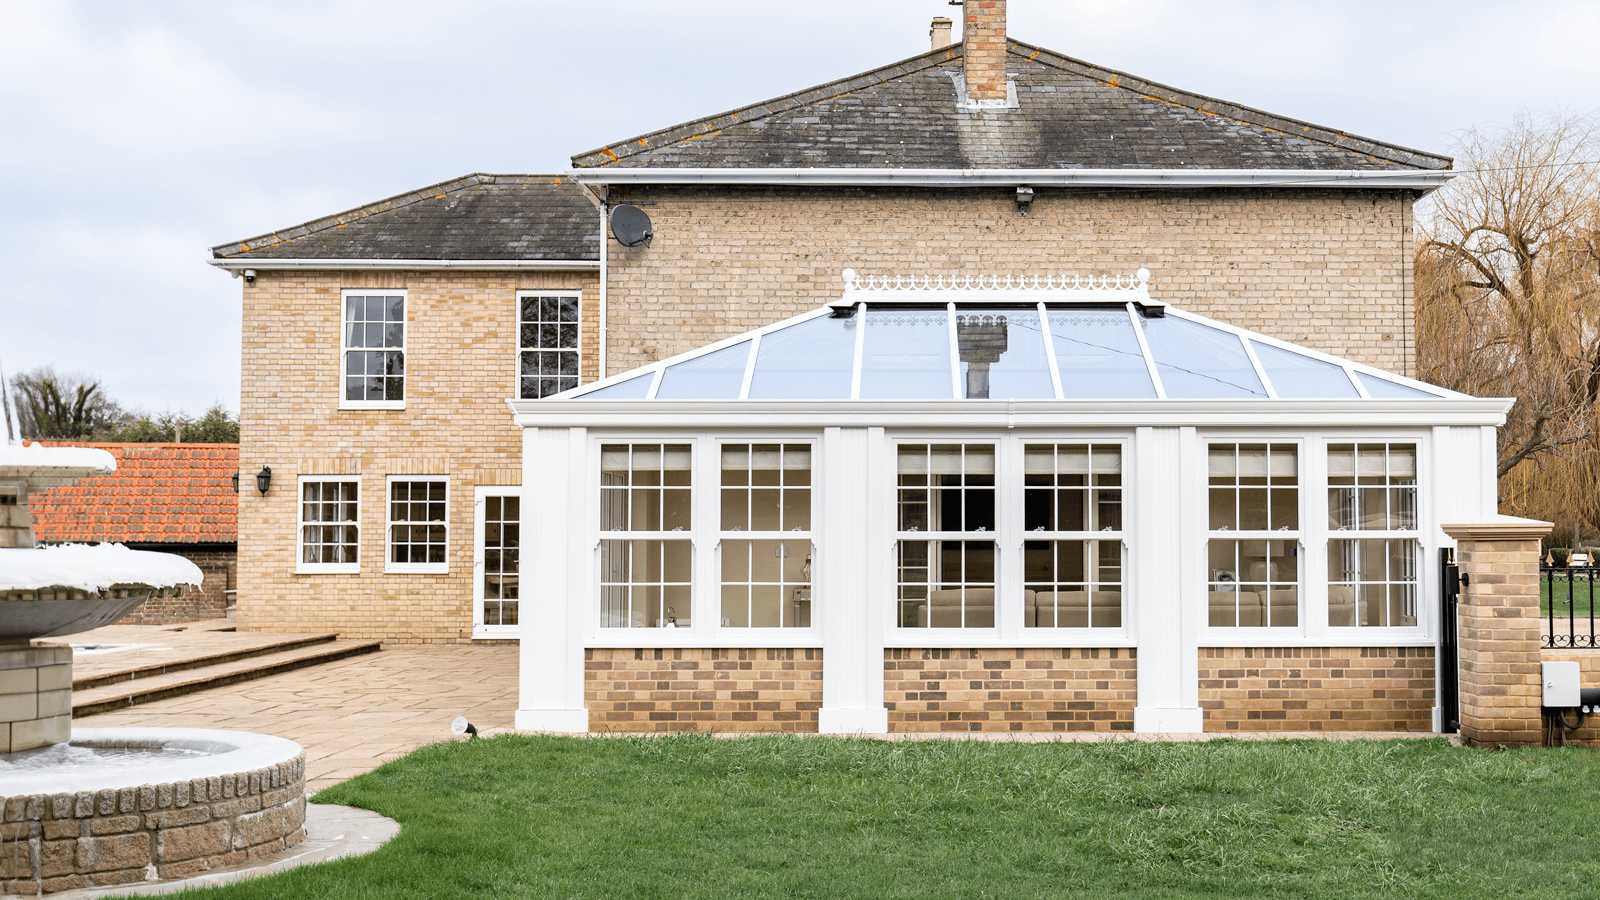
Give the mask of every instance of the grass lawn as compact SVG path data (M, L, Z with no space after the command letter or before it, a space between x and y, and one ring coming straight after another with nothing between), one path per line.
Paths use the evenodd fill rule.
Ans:
M1501 752L1454 748L1445 741L1216 741L1192 744L913 742L771 737L725 740L701 736L591 739L511 735L434 745L320 793L316 800L371 808L403 823L399 837L369 856L320 864L204 892L204 898L671 898L1296 897L1593 897L1600 892L1600 857L1593 834L1600 819L1600 754L1579 748Z
M1540 585L1540 615L1545 616L1551 613L1552 594L1558 619L1567 616L1570 612L1586 620L1594 603L1594 594L1600 591L1600 571L1595 572L1591 581L1590 573L1579 570L1581 574L1569 581L1565 578L1556 579L1553 585L1549 573L1542 573ZM1595 616L1600 620L1600 608L1595 608Z

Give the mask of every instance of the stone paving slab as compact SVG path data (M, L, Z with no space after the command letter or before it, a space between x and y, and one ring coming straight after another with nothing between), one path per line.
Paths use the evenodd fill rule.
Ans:
M261 648L291 640L314 638L317 634L242 633L220 630L234 627L234 623L221 619L182 625L113 625L62 637L41 639L35 644L63 646L74 644L123 645L126 649L103 651L79 651L74 653L74 679L86 679L143 666L179 662L220 653Z
M455 738L448 729L455 716L464 715L480 729L506 731L513 725L517 699L518 648L515 644L434 646L398 644L382 651L247 682L97 715L86 721L96 727L149 726L235 729L275 735L297 741L307 752L306 790L315 791L371 770L428 743Z

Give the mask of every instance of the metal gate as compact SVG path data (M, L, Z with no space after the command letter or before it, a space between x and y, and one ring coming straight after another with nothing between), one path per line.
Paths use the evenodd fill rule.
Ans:
M1459 733L1460 712L1458 603L1461 579L1455 560L1455 549L1442 547L1439 551L1440 561L1441 614L1438 669L1439 677L1438 690L1441 709L1441 732L1447 734Z

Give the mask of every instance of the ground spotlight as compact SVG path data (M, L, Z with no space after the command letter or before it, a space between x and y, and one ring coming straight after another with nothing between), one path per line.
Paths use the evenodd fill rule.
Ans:
M478 733L478 729L473 725L463 716L458 716L452 721L451 730L456 735L466 734L470 737L476 737Z

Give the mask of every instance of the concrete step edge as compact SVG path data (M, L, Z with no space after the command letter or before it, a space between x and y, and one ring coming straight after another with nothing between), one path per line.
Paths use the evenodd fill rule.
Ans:
M337 632L296 637L258 646L220 652L192 658L137 666L126 669L102 673L73 680L73 691L89 690L114 684L191 669L223 664L255 657L337 641Z
M262 660L261 664L167 684L150 684L130 690L120 690L103 695L80 699L74 694L73 715L76 719L163 699L201 692L210 689L267 677L285 672L380 651L381 641L358 641L330 648L319 648L314 652L292 655L287 658Z

